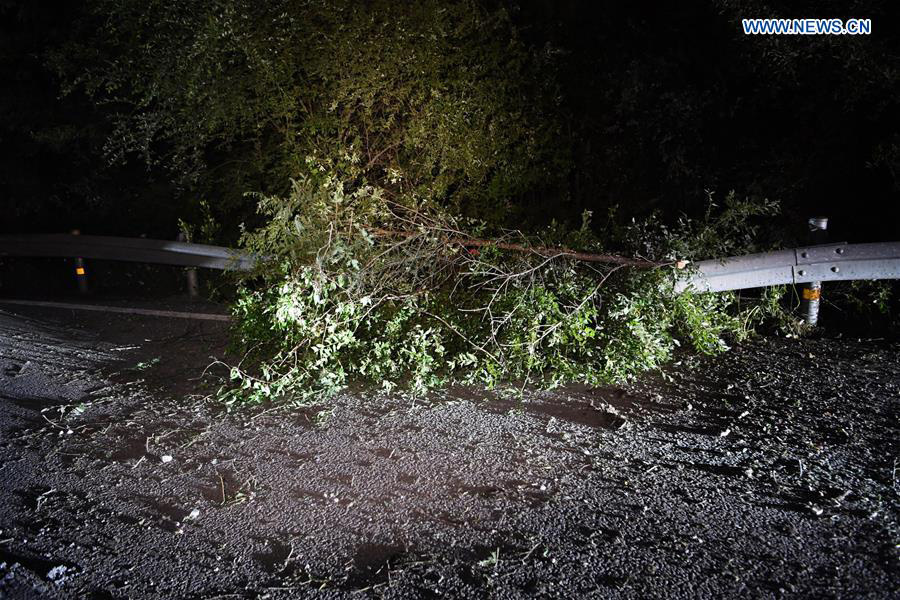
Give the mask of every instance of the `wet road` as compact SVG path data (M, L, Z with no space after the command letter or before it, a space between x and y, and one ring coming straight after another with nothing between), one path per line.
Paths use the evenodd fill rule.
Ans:
M821 597L888 598L897 595L900 489L897 478L900 401L900 343L857 339L759 340L714 359L684 359L658 374L622 388L567 388L510 399L483 390L456 389L425 399L350 394L303 409L248 408L230 411L205 397L217 386L216 368L200 378L205 367L225 350L225 325L114 315L2 310L0 323L0 596L16 598L348 597L605 597L618 598Z

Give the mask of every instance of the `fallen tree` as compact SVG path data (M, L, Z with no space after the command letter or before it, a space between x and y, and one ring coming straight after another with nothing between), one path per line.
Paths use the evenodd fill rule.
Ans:
M597 384L624 379L668 360L678 345L687 344L700 353L712 353L725 349L724 335L742 336L745 322L729 311L731 295L678 295L673 292L675 256L692 256L686 244L705 240L708 228L751 227L731 213L747 206L736 204L714 223L687 224L677 233L662 229L650 236L645 225L617 233L618 241L634 258L606 251L587 214L580 228L555 227L529 234L455 216L433 203L410 196L389 199L384 190L329 180L299 179L288 197L259 196L259 207L267 225L243 236L247 250L273 258L245 279L236 309L236 340L246 359L231 369L234 385L222 390L228 401L286 399L300 402L339 391L352 381L374 382L387 390L404 389L417 394L450 382L496 385L554 385L569 381ZM637 250L641 245L654 253L644 257Z

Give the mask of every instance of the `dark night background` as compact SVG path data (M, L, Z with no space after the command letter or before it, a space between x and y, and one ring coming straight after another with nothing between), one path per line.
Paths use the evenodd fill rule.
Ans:
M670 218L703 210L708 189L720 198L733 189L739 196L776 199L782 203L788 234L801 236L805 218L818 213L831 217L832 240L873 241L897 239L900 208L900 120L898 116L898 41L895 2L803 2L784 8L764 2L706 1L665 5L568 1L504 3L525 42L534 48L552 48L560 100L557 109L567 130L562 138L571 158L558 182L511 199L534 221L548 215L569 219L587 208L601 214L612 204L621 206L620 218L640 217L655 209ZM174 237L179 217L192 218L194 191L173 183L167 173L132 157L111 165L103 150L112 129L106 117L120 107L98 105L79 91L63 96L56 71L48 64L48 56L83 34L92 22L79 2L17 1L1 1L0 66L3 84L0 88L0 199L2 232L56 232L79 228L86 233ZM871 17L873 35L853 37L808 36L786 37L743 36L741 16ZM222 243L234 243L237 223L247 216L207 194L221 227Z

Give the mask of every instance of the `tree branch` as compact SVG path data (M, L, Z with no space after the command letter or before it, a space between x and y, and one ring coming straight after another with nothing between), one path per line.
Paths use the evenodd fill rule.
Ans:
M457 245L470 248L489 247L495 247L503 250L526 253L531 253L550 258L567 257L586 262L606 263L639 268L654 268L681 263L651 261L644 259L625 257L619 255L590 253L573 250L563 247L529 246L522 244L487 239L458 237L443 237L442 240L449 245ZM374 235L382 237L405 238L410 238L422 235L419 231L402 231L371 227L367 230Z

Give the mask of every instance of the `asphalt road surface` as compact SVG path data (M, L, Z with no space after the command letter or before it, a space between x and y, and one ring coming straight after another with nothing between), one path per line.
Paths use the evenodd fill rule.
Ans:
M209 397L224 371L207 365L224 353L227 324L111 314L4 307L0 320L0 597L25 598L571 597L626 598L896 598L900 592L900 342L825 335L812 340L758 339L713 359L684 358L626 387L573 387L513 397L477 389L454 389L423 399L353 393L304 409L224 406Z

